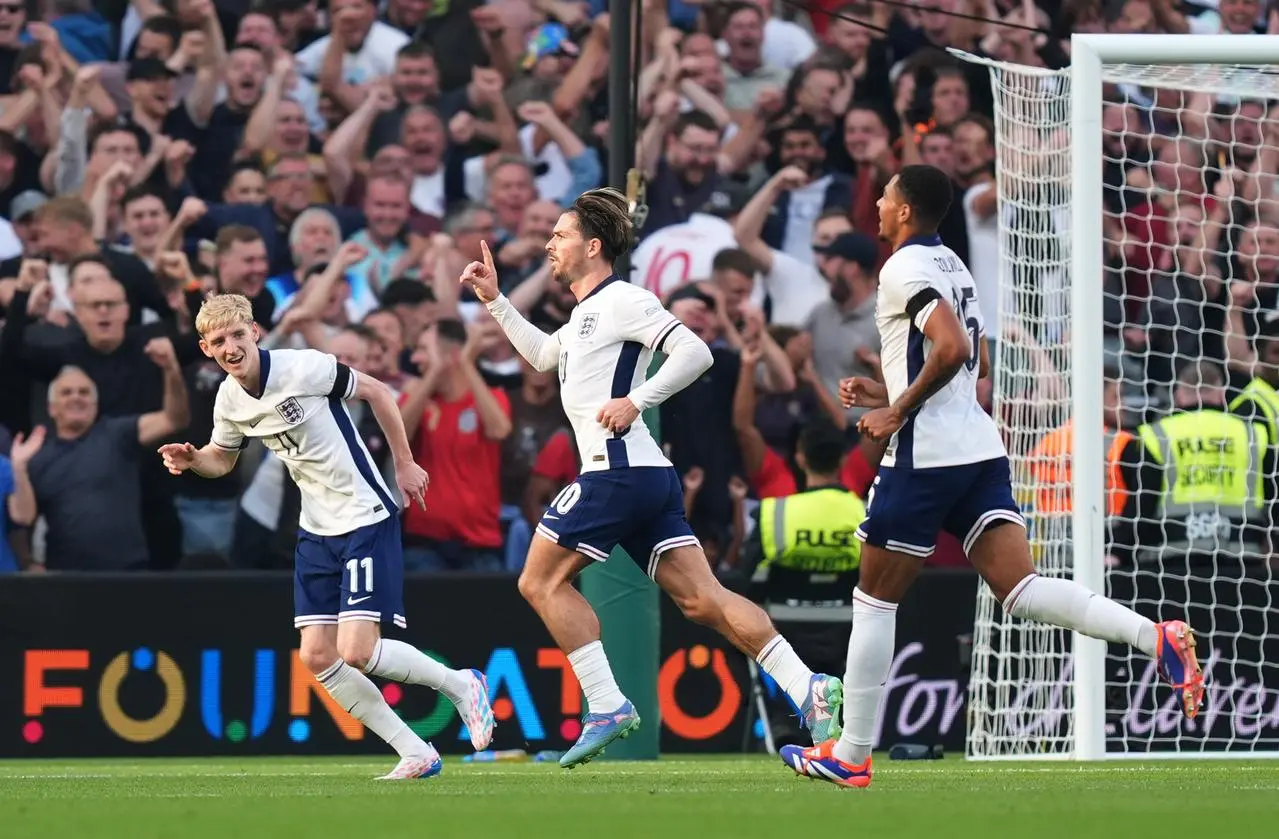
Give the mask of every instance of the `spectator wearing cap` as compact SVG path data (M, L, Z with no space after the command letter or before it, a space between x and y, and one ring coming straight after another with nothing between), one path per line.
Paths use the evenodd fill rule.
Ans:
M47 196L36 190L29 190L20 194L10 203L8 216L0 219L0 261L0 277L15 277L23 256L33 256L40 251L40 227L35 223L37 211L49 200ZM0 302L5 299L4 280L0 280Z
M296 57L299 72L319 83L321 94L330 96L346 111L354 110L364 95L359 86L392 74L395 54L410 40L409 36L391 26L376 20L377 8L373 0L331 0L329 7L331 32L299 52ZM461 48L462 44L455 44L452 48Z
M763 240L769 247L810 264L814 261L811 245L816 220L826 211L836 209L846 214L852 198L850 175L842 172L824 172L826 154L818 125L810 117L800 116L781 128L777 134L778 157L782 167L796 166L808 175L807 183L781 192L777 197L762 233Z
M875 319L877 282L878 248L876 241L865 234L849 232L838 236L828 245L816 249L819 268L829 282L828 297L813 309L805 326L812 337L814 365L818 376L829 393L838 393L839 380L854 376L878 377L877 363L880 341ZM860 416L861 411L855 409L849 416Z
M126 78L126 86L130 102L128 112L132 121L145 129L153 141L159 136L172 137L187 120L198 127L207 125L216 102L219 80L219 65L214 63L225 52L206 43L199 54L195 80L186 96L175 105L174 81L179 74L158 58L136 59L130 63ZM185 120L178 116L183 110L187 116Z
M783 169L769 179L751 199L734 222L733 229L739 246L754 258L762 273L763 288L770 305L772 323L804 328L816 306L829 296L830 271L835 265L819 256L807 263L786 252L772 248L761 237L767 219L784 191L804 187L809 181L808 172L794 166ZM838 236L851 233L853 229L844 210L821 213L814 224L810 249L816 253L832 244Z
M182 26L174 17L164 14L158 14L146 19L139 29L125 60L99 62L94 65L98 68L98 80L102 88L121 111L127 110L130 102L127 87L127 77L130 61L143 58L155 58L161 60L178 74L174 84L175 96L180 99L184 98L194 83L194 66L194 57L183 47L188 47L200 38L188 36L184 43Z

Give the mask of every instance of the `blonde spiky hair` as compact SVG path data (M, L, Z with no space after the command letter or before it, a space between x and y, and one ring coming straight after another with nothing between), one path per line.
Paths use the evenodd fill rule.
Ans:
M226 293L213 296L204 301L195 319L195 329L202 338L214 330L241 324L252 325L254 321L251 303L248 298L239 294Z

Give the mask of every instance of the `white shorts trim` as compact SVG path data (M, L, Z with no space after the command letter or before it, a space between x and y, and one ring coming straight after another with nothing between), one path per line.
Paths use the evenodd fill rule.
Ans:
M653 579L660 558L666 552L677 547L690 546L701 547L698 539L693 535L685 535L670 538L656 544L650 554L647 570L647 575Z
M1005 521L1016 524L1025 529L1026 525L1023 517L1018 513L1008 510L997 509L988 511L977 519L964 539L962 546L966 556L975 542L994 521Z
M576 550L589 558L602 562L608 559L610 555L603 551L590 545L584 543L580 543L576 545Z
M377 622L381 621L381 611L358 610L341 611L337 617L337 623L357 620Z
M295 628L314 625L336 625L339 620L338 615L305 615L301 616L295 616L294 621Z
M884 548L890 550L920 558L927 558L933 555L935 551L935 546L928 547L909 544L893 540L886 540Z

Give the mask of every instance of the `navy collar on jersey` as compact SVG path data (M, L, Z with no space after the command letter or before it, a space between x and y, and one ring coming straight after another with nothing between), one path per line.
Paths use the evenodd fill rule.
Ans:
M593 289L579 301L579 304L584 302L601 291L602 289L615 282L621 282L621 279L616 274L612 274Z
M931 246L940 246L944 244L939 234L922 234L909 237L898 247L898 250L912 245Z
M265 391L270 369L270 354L267 350L259 349L260 369L257 393L249 392L249 395L256 399L261 399Z

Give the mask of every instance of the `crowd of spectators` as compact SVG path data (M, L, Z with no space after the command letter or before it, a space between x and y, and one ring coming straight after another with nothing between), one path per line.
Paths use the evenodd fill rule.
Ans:
M248 449L231 475L215 480L166 474L153 450L165 440L207 441L222 370L200 352L191 321L205 295L233 291L250 297L267 348L316 347L394 387L418 462L432 475L427 507L404 513L408 570L517 571L542 507L578 473L577 450L558 403L557 378L526 365L456 277L487 240L496 257L503 291L534 323L550 331L566 322L575 298L550 282L543 248L562 208L603 181L610 153L607 100L610 20L602 0L0 0L0 419L1 571L289 567L299 496L283 464L263 448ZM712 347L716 363L703 378L660 408L660 436L684 480L689 518L716 566L732 567L756 500L797 490L794 443L805 425L828 422L848 435L844 482L864 495L877 459L834 396L840 377L880 374L874 296L885 247L876 237L876 198L899 165L924 161L950 173L957 194L942 237L971 266L988 329L999 321L1000 222L989 71L946 54L946 46L1038 68L1068 64L1070 31L1279 32L1279 14L1248 0L1182 6L1172 0L942 0L890 4L865 0L634 0L643 10L635 165L647 179L647 219L638 234L632 274ZM1279 298L1279 237L1274 198L1279 126L1263 103L1107 89L1108 335L1132 382L1173 382L1172 358L1206 358L1250 376L1250 344ZM385 465L387 449L372 415L350 405L370 452ZM1029 347L1051 340L1008 320L1005 337ZM957 562L958 547L944 539L935 562Z

